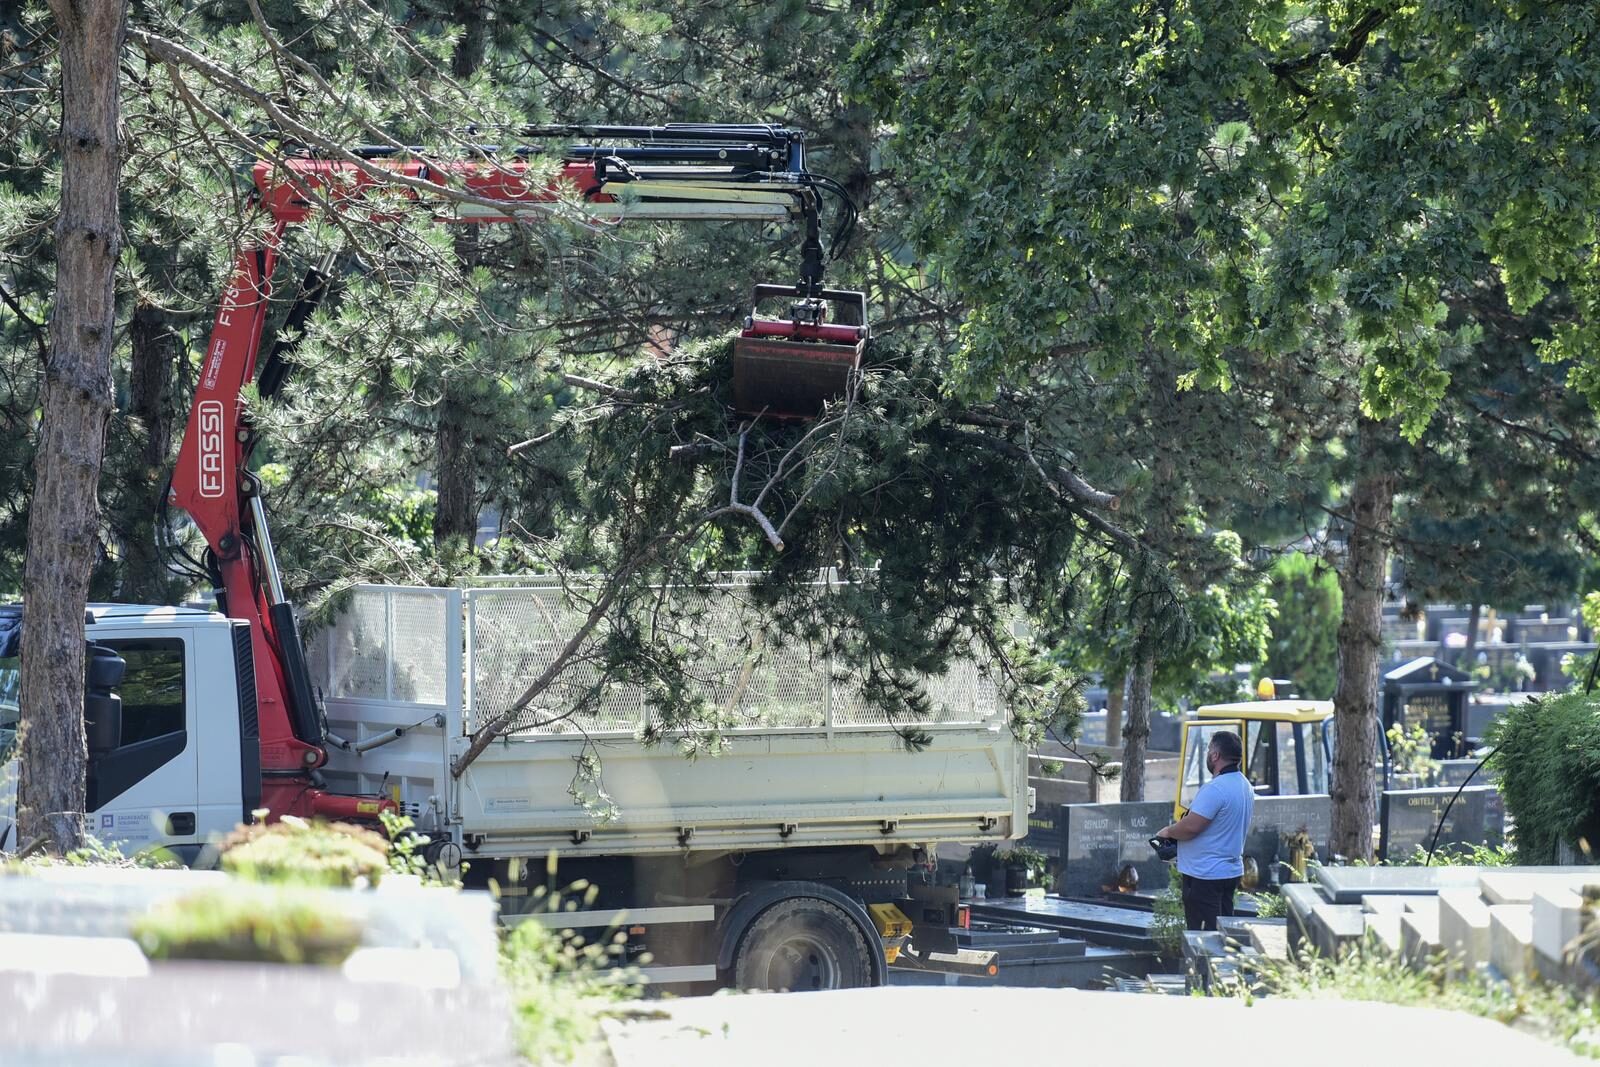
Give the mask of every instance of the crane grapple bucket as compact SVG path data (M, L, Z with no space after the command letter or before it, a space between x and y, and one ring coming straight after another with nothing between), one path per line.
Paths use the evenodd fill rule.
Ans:
M827 402L846 395L852 374L858 372L870 331L866 321L865 293L839 290L822 290L813 296L791 286L757 285L755 291L755 304L768 297L785 296L796 298L788 319L761 318L753 311L735 342L733 351L734 405L738 413L778 418L815 419ZM829 312L856 322L828 321Z

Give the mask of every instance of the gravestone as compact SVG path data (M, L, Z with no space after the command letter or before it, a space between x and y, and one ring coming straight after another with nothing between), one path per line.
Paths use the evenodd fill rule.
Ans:
M1504 840L1504 818L1503 807L1496 813L1490 802L1492 793L1498 799L1497 791L1487 786L1470 786L1464 789L1444 788L1384 791L1379 800L1380 834L1379 860L1401 860L1411 856L1419 846L1425 851L1433 845L1436 831L1438 845L1498 845Z
M1157 893L1168 888L1168 865L1157 857L1148 844L1149 838L1171 822L1171 804L1156 802L1073 805L1061 807L1062 830L1060 854L1064 857L1058 884L1062 896L1097 896L1104 892L1128 891L1122 880L1124 869L1130 867L1138 873L1137 890L1142 893Z
M1467 784L1470 776L1470 786L1490 786L1493 790L1486 798L1486 813L1490 825L1503 828L1505 823L1504 799L1491 772L1486 768L1475 771L1480 761L1472 759L1439 761L1439 770L1435 777L1434 787L1455 789Z
M1056 804L1040 804L1028 817L1028 832L1022 841L1023 845L1036 849L1046 858L1046 868L1053 880L1053 885L1058 883L1063 864L1065 828L1065 813L1072 805Z
M1259 797L1255 802L1244 849L1247 858L1254 861L1259 880L1256 888L1261 889L1297 879L1290 868L1292 839L1302 831L1309 836L1318 861L1325 862L1329 859L1328 844L1331 834L1331 799L1325 793L1299 796L1277 796Z
M1171 821L1171 806L1165 802L1071 804L1032 814L1026 843L1047 855L1059 894L1073 898L1130 891L1122 872L1130 866L1137 874L1137 891L1142 894L1158 893L1168 887L1168 866L1149 848L1148 839ZM1257 798L1244 849L1247 860L1246 890L1262 890L1292 879L1289 868L1293 838L1301 832L1308 834L1318 860L1326 863L1331 825L1331 800L1325 795Z

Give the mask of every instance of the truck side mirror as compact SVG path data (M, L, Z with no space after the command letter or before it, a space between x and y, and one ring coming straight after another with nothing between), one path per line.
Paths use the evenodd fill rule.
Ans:
M122 720L122 699L112 690L123 681L126 669L126 662L111 649L91 644L87 650L85 674L84 715L87 748L92 755L114 750L120 743Z

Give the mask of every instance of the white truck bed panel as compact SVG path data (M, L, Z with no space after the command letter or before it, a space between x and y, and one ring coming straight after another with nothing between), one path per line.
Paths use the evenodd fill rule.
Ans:
M560 587L467 590L359 586L346 616L311 641L309 663L326 695L331 732L356 744L403 726L404 737L362 754L332 750L326 774L333 789L396 794L424 827L482 839L487 854L528 855L555 849L605 854L816 845L913 843L1010 839L1026 832L1026 750L1012 735L991 683L970 661L929 682L937 713L924 727L933 743L921 752L908 752L898 735L826 661L802 649L768 649L746 639L737 585L731 585L727 607L709 613L708 693L750 725L731 731L726 752L689 760L669 742L648 749L632 735L649 712L641 695L621 688L583 728L602 764L601 789L576 777L585 739L570 722L526 730L488 747L457 782L449 772L450 759L465 749L470 727L498 713L544 664L565 626Z
M677 850L686 847L754 849L799 844L872 844L1009 838L1024 832L1026 819L1021 748L1005 729L935 731L931 747L910 753L890 731L837 731L833 734L788 733L735 737L724 754L690 760L664 745L651 750L631 741L599 746L603 784L617 815L608 820L578 805L569 794L582 742L545 738L493 746L463 775L453 805L463 831L517 851L580 850L606 853Z

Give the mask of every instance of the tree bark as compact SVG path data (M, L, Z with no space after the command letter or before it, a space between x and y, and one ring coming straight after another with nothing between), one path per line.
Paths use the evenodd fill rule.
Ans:
M1352 522L1346 558L1340 576L1343 593L1343 612L1339 632L1339 667L1334 698L1338 740L1333 769L1331 850L1347 859L1370 861L1373 855L1372 830L1376 817L1376 777L1374 767L1379 722L1377 700L1379 663L1382 645L1381 616L1395 487L1394 472L1378 469L1374 437L1381 430L1374 424L1363 419L1360 433L1366 473L1354 483L1348 514Z
M1123 745L1121 776L1121 801L1144 801L1145 785L1145 764L1152 711L1152 689L1155 657L1153 652L1143 651L1137 655L1131 674L1131 683L1127 706L1126 723L1122 729Z
M1113 744L1121 735L1127 684L1127 676L1122 673L1106 676L1107 695L1105 733L1106 744Z
M118 513L114 521L122 550L118 594L123 600L165 604L180 594L157 548L154 524L164 486L172 428L171 391L178 350L176 333L167 314L156 307L142 306L135 310L129 325L128 423L134 448L129 455L111 461L117 469L111 476L122 482L122 490L112 505Z
M436 454L435 471L437 498L433 529L435 545L441 548L453 541L463 541L469 549L474 545L478 526L478 502L475 454L471 425L472 413L464 399L458 396L453 385L447 385L446 394L441 403L435 433Z
M55 231L57 254L56 296L50 326L24 579L26 614L22 646L19 826L21 841L45 835L58 853L81 847L84 831L86 742L83 718L85 604L98 534L97 491L111 398L111 361L114 331L114 272L121 243L118 214L119 146L119 59L125 32L126 0L51 0L61 55L62 113L59 145L63 157L60 212Z

